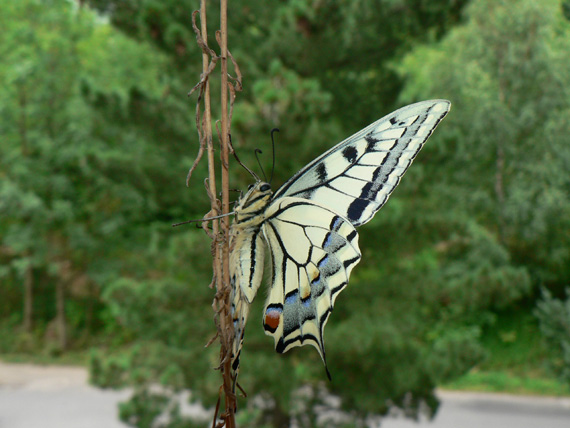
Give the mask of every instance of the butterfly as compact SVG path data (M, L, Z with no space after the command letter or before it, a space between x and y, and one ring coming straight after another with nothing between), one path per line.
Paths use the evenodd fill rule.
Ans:
M450 102L445 100L430 100L406 106L380 119L332 148L304 167L273 194L269 183L259 180L240 196L235 208L235 216L230 231L230 255L231 305L234 333L232 352L232 368L236 379L249 309L263 280L264 257L269 254L271 270L271 283L263 315L263 327L266 334L273 337L276 351L282 354L293 347L311 344L318 350L330 380L330 374L327 367L323 333L338 294L347 286L351 271L361 258L356 227L368 222L385 203L425 142L450 109Z

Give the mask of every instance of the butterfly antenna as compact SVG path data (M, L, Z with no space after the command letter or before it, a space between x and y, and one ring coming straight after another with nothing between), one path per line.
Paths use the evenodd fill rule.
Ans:
M256 148L255 151L255 156L257 160L259 166L263 174L264 180L266 182L267 182L267 178L258 156L258 154L262 153L262 151L258 148Z
M274 136L274 132L279 132L279 129L277 128L273 128L271 131L272 148L273 156L273 160L271 174L269 182L271 184L273 177L275 165L275 147Z
M241 162L232 144L231 133L229 136L229 140L231 148L232 153L239 165L243 167L248 173L256 179L256 181L261 181L259 177L250 169L244 164Z
M235 214L235 211L232 211L232 212L212 217L209 217L200 219L188 220L183 222L177 223L172 225L172 227L176 227L184 224L193 223L200 223L210 221L210 220L222 218L231 215Z

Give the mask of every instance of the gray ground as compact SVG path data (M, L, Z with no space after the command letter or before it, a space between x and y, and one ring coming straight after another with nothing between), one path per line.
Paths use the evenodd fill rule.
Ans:
M128 392L105 391L94 388L87 385L87 374L85 369L72 367L47 367L22 364L6 364L0 362L0 428L123 428L127 426L118 421L117 402L128 397Z
M422 421L418 424L412 421L399 418L395 419L385 419L381 428L417 428L421 427L442 428L570 428L570 398L555 398L524 396L516 396L501 394L457 392L442 391L438 394L442 402L438 413L434 421Z
M104 391L87 386L87 373L83 368L67 367L46 367L23 364L8 364L0 362L0 428L125 428L125 425L117 421L117 402L123 400L128 396L128 392ZM458 393L445 391L439 393L443 403L434 422L422 421L418 423L400 418L388 418L383 421L382 428L416 428L420 427L445 428L570 428L570 398L521 397L493 394Z

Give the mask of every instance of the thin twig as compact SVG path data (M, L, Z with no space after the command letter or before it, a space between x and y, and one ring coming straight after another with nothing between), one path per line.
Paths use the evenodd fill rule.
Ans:
M216 55L214 51L207 46L207 36L205 24L205 20L200 19L203 27L201 33L196 24L196 17L199 11L194 11L192 15L192 24L196 37L197 43L202 50L203 56L203 71L200 77L200 81L192 88L188 94L189 97L196 89L200 88L200 92L196 104L196 125L199 136L200 146L199 151L195 160L187 175L186 183L187 187L192 174L202 158L207 142L206 140L210 134L202 132L207 120L200 113L200 109L202 98L205 92L208 91L207 99L209 104L209 87L208 80L211 73L213 72L220 57ZM205 108L205 114L210 111ZM205 9L201 8L200 13Z
M196 105L196 125L198 132L200 145L198 153L194 162L187 175L186 181L186 185L188 188L191 175L198 165L203 155L206 145L206 140L203 134L201 124L200 126L202 120L200 112L200 107L203 94L205 90L205 85L200 85L200 93L197 100Z
M212 304L217 333L205 346L211 345L218 337L220 341L220 367L223 378L212 426L217 427L235 428L236 396L232 389L231 363L233 334L233 323L230 304L231 287L229 273L229 220L227 216L230 212L229 193L229 153L234 151L228 139L236 92L242 89L240 70L227 47L227 0L220 0L220 28L219 35L220 55L216 54L208 45L206 10L206 0L201 0L200 13L200 30L196 23L198 12L192 13L192 25L198 45L202 51L202 71L199 82L190 90L189 95L199 89L195 117L200 143L198 154L187 176L187 183L203 155L207 150L208 166L208 179L204 181L211 208L206 216L209 220L202 223L203 230L212 238L213 275L211 285L216 291ZM214 149L213 142L209 79L218 62L221 64L221 120L215 124L221 147L220 153L221 171L221 201L217 198ZM220 416L221 421L217 423L222 391L225 399L225 410ZM232 62L237 77L229 76L227 68L228 57ZM208 222L212 223L212 232L208 228ZM230 111L228 115L228 94L230 95L229 104ZM224 217L219 219L220 210Z
M204 347L207 348L213 343L214 343L219 336L219 334L217 331L216 334L208 341Z
M220 403L221 399L222 387L220 386L219 390L218 399L216 405L215 410L212 427L216 427L216 421L219 410Z
M227 53L228 58L232 61L236 77L231 76L231 74L227 74L228 78L235 82L236 87L236 91L242 91L242 75L239 67L232 54L228 48ZM219 30L215 32L216 40L221 49L221 33Z
M205 16L205 8L201 7L200 11L194 11L192 14L192 26L194 31L196 35L197 43L202 50L203 54L205 54L212 58L220 58L216 54L207 44L207 32L203 30L205 30L205 22L202 18L202 15ZM201 20L202 30L198 29L196 22L196 17L200 12ZM201 35L204 34L204 36Z
M232 61L236 77L234 77L227 73L227 77L235 83L227 82L231 97L230 98L229 123L229 127L231 127L231 119L232 121L234 103L236 96L236 92L240 92L243 88L242 81L242 75L238 65L228 48L227 53L228 58ZM222 44L221 37L221 32L216 30L216 40L220 48ZM231 134L230 128L228 128L228 133Z
M189 91L188 96L189 96L199 87L205 84L208 80L210 75L215 68L217 63L218 59L220 58L216 57L214 58L213 58L208 67L201 75L201 78L199 82Z

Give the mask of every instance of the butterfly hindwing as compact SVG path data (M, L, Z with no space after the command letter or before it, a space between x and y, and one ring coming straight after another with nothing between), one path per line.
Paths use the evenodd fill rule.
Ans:
M352 269L359 261L361 256L358 246L358 235L351 223L328 208L316 203L299 198L285 197L275 202L268 208L262 228L268 244L272 267L272 284L264 312L263 322L266 334L273 336L276 350L281 353L293 347L309 343L316 347L325 362L323 331L337 296L347 284Z
M433 100L418 103L404 107L375 122L331 149L306 166L280 188L273 196L273 200L288 196L300 197L317 202L332 209L349 220L356 227L369 221L384 204L423 145L438 124L449 111L450 103L445 100Z

